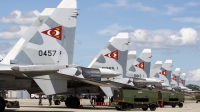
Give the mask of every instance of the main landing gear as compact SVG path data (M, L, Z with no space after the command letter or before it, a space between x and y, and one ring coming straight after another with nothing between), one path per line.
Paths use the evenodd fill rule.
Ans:
M66 107L73 108L79 108L80 104L80 102L79 98L71 96L67 98L66 97L65 103Z

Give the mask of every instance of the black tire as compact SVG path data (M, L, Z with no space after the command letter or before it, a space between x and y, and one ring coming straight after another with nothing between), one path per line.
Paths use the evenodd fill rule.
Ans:
M5 100L4 99L0 97L0 112L3 112L5 109L6 103L5 105Z
M57 101L54 101L55 106L56 105L60 105L60 101L59 100L55 100Z
M195 102L198 103L198 101Z
M155 111L156 110L156 106L154 105L150 105L149 107L151 111Z
M147 111L148 110L148 106L147 108L142 108L143 111Z
M183 103L179 103L178 105L180 109L181 108L183 107Z
M80 104L80 102L78 98L76 97L72 97L70 101L71 108L79 108Z
M173 109L174 107L175 109L176 105L171 105Z

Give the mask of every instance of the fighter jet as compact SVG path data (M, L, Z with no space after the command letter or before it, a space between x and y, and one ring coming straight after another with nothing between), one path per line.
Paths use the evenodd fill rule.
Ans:
M181 74L180 68L176 68L175 70L171 75L171 87L176 90L176 89L180 89L181 88L177 85L179 85L178 82L180 76L180 72Z
M133 78L133 82L134 84L139 86L143 85L145 88L147 85L160 84L162 83L162 81L152 78L150 78L150 67L152 54L151 53L151 49L144 49L140 55L135 61L133 59L132 61L132 65L130 66L127 65L127 74L126 72L127 77Z
M123 87L128 86L134 88L134 85L126 75L127 56L128 54L128 46L130 42L130 38L128 33L124 32L120 32L116 37L112 37L109 41L103 48L99 53L93 60L88 67L95 68L97 68L110 69L118 72L123 75L111 78L102 78L101 80L102 82L106 82L117 87ZM110 97L113 96L113 92L115 88L100 86L100 87L105 94Z
M161 83L163 88L170 89L172 88L170 88L171 86L170 87L171 78L172 64L172 60L166 60L165 62L160 68L158 67L151 70L150 77L154 78L158 80L160 80L164 83Z
M106 83L104 83L98 80L91 80L94 79L98 79L102 77L114 77L120 75L119 73L112 70L91 68L75 67L71 67L70 64L72 64L74 48L75 33L76 27L76 22L78 14L77 9L77 0L64 0L55 8L46 8L40 15L33 23L30 27L6 56L1 62L0 66L0 90L28 90L29 93L34 92L40 92L41 90L47 95L56 94L66 92L69 86L77 86L74 81L87 85L91 84L97 86L111 86ZM4 99L0 96L0 111L4 111L5 107L5 103ZM70 102L77 102L70 107L75 107L79 106L80 101L77 101L77 97L70 99ZM37 85L40 87L38 89Z
M180 76L178 84L180 84L177 86L179 86L181 90L185 91L186 92L191 91L193 90L186 87L185 86L186 73L182 73L182 75Z

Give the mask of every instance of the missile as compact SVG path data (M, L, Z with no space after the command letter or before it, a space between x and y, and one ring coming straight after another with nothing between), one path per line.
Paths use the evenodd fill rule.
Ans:
M121 75L122 74L118 72L113 70L107 69L99 68L101 74L101 78L111 78L116 77Z

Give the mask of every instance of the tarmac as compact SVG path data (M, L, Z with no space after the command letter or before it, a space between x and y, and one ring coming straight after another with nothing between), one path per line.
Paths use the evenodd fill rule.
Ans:
M113 111L117 111L116 109L112 107L102 106L95 106L95 108L92 106L91 105L89 99L82 99L81 101L81 105L84 106L77 109L67 108L66 107L64 102L63 102L59 105L54 105L54 103L53 102L51 106L49 106L49 103L47 99L43 99L42 102L43 105L42 106L38 105L39 100L37 99L8 99L6 100L13 101L19 101L20 105L20 108L7 108L6 107L5 112L95 112L93 111L98 112L107 111L105 112ZM175 108L173 108L170 106L165 106L164 108L160 108L160 107L155 110L158 112L198 112L200 108L200 103L196 103L196 101L185 101L183 105L183 108L179 108L177 105ZM138 108L136 108L138 109L133 109L129 111L140 112L144 110ZM146 111L150 111L149 109Z

